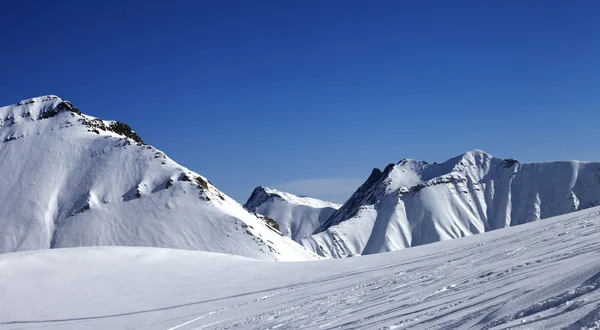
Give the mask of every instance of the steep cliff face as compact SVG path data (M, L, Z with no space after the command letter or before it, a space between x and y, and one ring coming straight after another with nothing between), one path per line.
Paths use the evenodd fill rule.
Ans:
M359 254L372 254L466 236L500 228L522 224L591 207L600 204L600 163L565 161L541 163L521 163L512 159L500 159L478 150L474 150L440 164L429 164L423 161L403 160L397 164L391 164L383 171L374 170L369 178L342 207L317 229L311 237L304 239L302 243L320 255L338 258Z
M17 104L0 108L0 211L0 252L97 245L150 246L221 252L268 260L302 260L315 258L314 254L283 235L261 218L249 213L240 205L214 187L207 179L177 164L160 151L144 143L134 130L124 123L102 120L83 114L69 102L55 96L45 96L22 101Z
M332 203L309 197L302 197L261 186L255 188L249 199L244 205L249 211L258 213L273 219L278 225L280 231L299 243L303 238L310 236L315 229L328 219L341 205Z

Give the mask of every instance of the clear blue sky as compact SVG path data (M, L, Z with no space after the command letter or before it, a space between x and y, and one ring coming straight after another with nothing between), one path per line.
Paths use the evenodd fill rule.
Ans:
M115 1L3 1L0 16L0 104L7 105L32 96L54 94L70 100L86 114L127 122L149 143L165 151L175 161L205 176L230 196L244 202L254 186L262 184L342 202L373 169L408 157L438 162L472 149L481 149L500 157L512 157L524 161L567 159L600 160L600 1L332 1L310 0L260 1L154 1L120 3Z

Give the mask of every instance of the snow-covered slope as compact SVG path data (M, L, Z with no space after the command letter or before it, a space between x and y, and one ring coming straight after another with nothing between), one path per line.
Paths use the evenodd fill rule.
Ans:
M0 255L0 329L237 329L573 329L598 329L600 320L600 207L550 219L464 238L420 246L402 251L345 259L282 263L258 261L230 255L176 250L114 247L66 249L16 253Z
M160 151L143 143L140 137L124 123L104 121L82 114L69 103L55 96L44 96L23 101L14 105L0 108L0 207L0 252L6 252L64 247L111 245L164 247L210 251L235 254L254 258L274 260L303 260L315 258L313 254L274 229L217 189L205 178L177 164Z
M600 204L600 163L565 161L541 163L521 163L512 159L499 159L476 149L440 164L407 159L389 165L382 171L375 169L367 180L340 209L316 230L315 234L303 240L303 244L321 255L338 258L361 254L370 254L388 251L481 233L487 231L526 223L591 207Z
M255 188L244 207L251 211L264 215L273 219L277 222L280 231L294 240L299 242L304 238L311 235L317 227L329 218L341 205L308 197L300 197L292 194L261 186Z

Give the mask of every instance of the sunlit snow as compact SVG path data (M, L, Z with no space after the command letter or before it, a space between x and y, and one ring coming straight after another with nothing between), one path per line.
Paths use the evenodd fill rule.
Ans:
M161 249L124 247L61 249L0 255L0 329L42 328L47 329L331 329L438 329L442 328L489 329L521 328L526 329L597 328L600 321L600 240L600 207L550 219L464 238L436 243L400 251L343 259L301 262L268 262L212 253Z

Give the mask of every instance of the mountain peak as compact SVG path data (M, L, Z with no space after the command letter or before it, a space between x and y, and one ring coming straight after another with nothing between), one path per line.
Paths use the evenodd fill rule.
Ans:
M341 205L306 196L299 196L260 185L254 189L250 197L244 206L251 210L256 205L262 204L271 198L278 198L295 205L304 205L314 207L334 207L339 208Z
M465 159L466 160L476 162L474 161L495 158L491 154L487 153L484 151L477 149L469 151L468 151L455 158Z
M491 157L493 156L483 150L477 149L473 149L475 150L468 151L462 154L463 157L471 157L484 156Z
M77 118L76 122L88 132L104 135L112 135L112 133L129 138L140 144L145 144L144 142L130 126L122 122L116 121L106 121L87 115L81 113L78 108L74 107L72 103L54 95L46 95L23 100L15 104L0 108L0 127L5 126L11 126L17 124L23 124L21 129L15 128L8 138L11 140L16 136L22 137L32 130L31 123L36 121L43 120L58 116L64 113L70 113L72 117ZM75 125L71 118L67 117L59 127L63 128Z
M320 225L330 217L341 205L309 197L299 196L262 186L255 188L250 197L244 206L248 211L261 214L273 219L278 225L280 231L287 236L298 242L312 234L315 228Z
M62 101L62 100L63 99L58 96L54 95L42 95L44 96L33 97L28 99L22 100L16 103L17 106L28 104L38 103L47 102L51 102L55 100Z
M60 97L53 95L47 95L26 99L18 102L12 105L0 107L0 119L2 124L7 122L11 124L17 123L23 120L29 121L48 118L53 113L57 113L69 109L73 109L72 105L68 102L63 101Z

